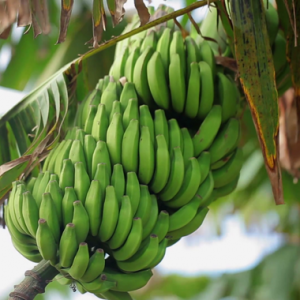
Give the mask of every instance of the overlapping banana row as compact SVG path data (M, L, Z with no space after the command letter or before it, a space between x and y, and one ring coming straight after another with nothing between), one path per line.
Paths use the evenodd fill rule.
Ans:
M115 60L109 73L117 80L124 75L128 82L134 83L137 92L139 103L148 105L150 109L163 108L166 112L168 119L172 117L196 121L196 125L205 118L214 105L219 104L222 108L222 123L236 115L239 98L239 93L235 84L223 67L216 66L214 54L209 44L204 41L198 46L195 40L190 36L183 38L182 33L173 26L161 28L157 31L151 29L144 33L142 38L138 35L132 37L127 41L121 42L116 51Z

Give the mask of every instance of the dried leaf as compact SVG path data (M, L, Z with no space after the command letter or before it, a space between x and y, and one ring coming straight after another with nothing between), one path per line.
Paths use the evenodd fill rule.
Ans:
M68 27L71 15L74 2L74 0L61 0L61 9L60 26L60 30L59 37L57 43L57 44L61 43L65 41Z
M30 4L30 0L23 0L21 1L20 2L18 16L18 24L17 22L18 27L24 27L31 24L31 13Z
M110 12L112 18L113 26L117 25L120 22L115 18L116 10L116 1L114 0L106 0L108 8Z
M125 13L124 4L128 1L126 0L115 0L116 6L115 15L115 19L117 23L121 22Z
M278 135L279 125L277 92L275 82L275 73L272 61L272 54L268 39L264 10L262 1L253 0L245 1L241 0L231 1L232 20L234 31L235 53L239 72L240 80L250 108L260 143L264 158L266 167L271 183L276 204L284 204L283 198L281 172L279 164L278 147Z
M138 13L140 20L140 26L142 26L149 22L150 16L150 14L148 10L143 1L144 0L134 0L134 3Z
M0 39L7 39L11 31L11 27L13 27L11 25L5 29L0 35Z
M105 30L106 21L105 16L105 12L103 4L103 0L94 0L93 3L93 40L92 38L93 43L93 47L96 48L98 47L98 43L100 42L102 37L103 29Z
M221 65L233 71L234 72L238 72L238 69L236 60L233 58L222 56L215 56L216 62L216 63Z

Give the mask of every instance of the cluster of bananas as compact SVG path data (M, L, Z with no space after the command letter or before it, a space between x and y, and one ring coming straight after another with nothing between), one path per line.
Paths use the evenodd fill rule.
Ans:
M14 183L5 212L6 221L16 249L28 259L37 262L42 259L49 260L61 273L55 278L62 284L76 283L77 289L83 293L87 291L108 299L131 299L128 292L140 288L146 284L152 275L151 269L163 259L167 247L173 245L182 237L190 234L200 227L208 211L207 206L217 198L231 193L237 184L242 163L242 151L237 147L240 135L240 125L236 115L239 95L235 85L224 69L216 66L213 53L208 44L199 48L191 37L183 39L180 31L175 31L173 23L168 23L168 27L146 33L144 37L134 37L118 46L115 62L109 75L104 77L83 103L79 117L79 127L74 127L50 153L43 165L43 172L36 178L32 178L26 183L18 181ZM130 51L129 56L123 53ZM125 75L126 79L118 80Z

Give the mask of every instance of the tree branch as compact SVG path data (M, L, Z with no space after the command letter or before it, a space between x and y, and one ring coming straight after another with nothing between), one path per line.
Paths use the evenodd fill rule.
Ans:
M25 279L18 285L16 285L14 291L9 294L9 300L30 300L34 299L37 294L45 293L45 288L58 273L59 273L57 269L51 265L49 261L43 260L31 270L25 271Z

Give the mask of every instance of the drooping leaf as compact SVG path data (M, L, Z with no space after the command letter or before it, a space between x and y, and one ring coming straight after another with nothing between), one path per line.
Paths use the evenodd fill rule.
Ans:
M272 58L272 54L269 42L264 11L262 0L252 0L246 1L239 0L235 1L231 1L231 13L234 31L235 53L239 71L240 80L250 108L264 157L266 167L272 186L274 197L277 204L283 204L283 199L281 173L279 164L278 147L278 133L279 125L277 92L275 82L275 73Z
M57 43L57 44L61 43L65 41L68 27L71 15L74 2L74 0L61 0L61 11L60 24L59 37Z
M140 20L140 26L144 25L149 21L150 17L150 15L147 8L144 3L143 0L134 0L134 3L138 13Z

